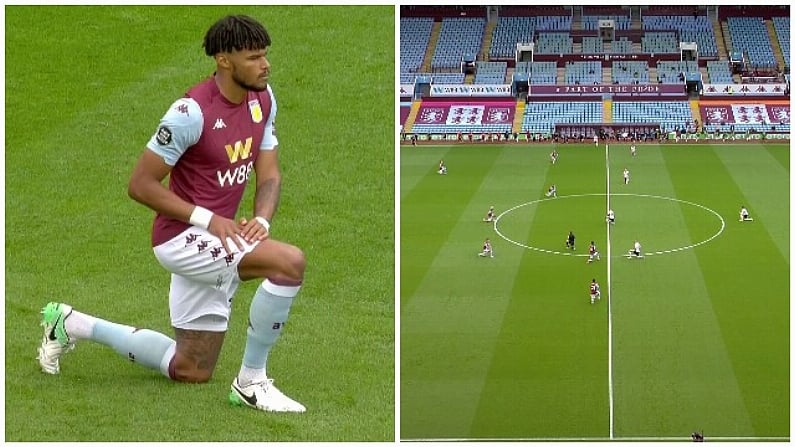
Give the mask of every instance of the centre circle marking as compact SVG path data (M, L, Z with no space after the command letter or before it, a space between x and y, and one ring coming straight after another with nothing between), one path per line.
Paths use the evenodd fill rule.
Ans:
M572 198L594 196L606 196L606 193L591 193L589 194L578 194L562 196L555 198L545 198L521 204L508 209L498 215L494 221L494 230L502 239L515 245L529 250L558 255L582 257L588 256L588 254L577 254L546 249L527 245L513 240L504 235L498 228L498 223L502 217L522 207L550 200L559 200L568 198ZM624 193L614 193L610 196L630 196L659 199L682 203L700 208L716 216L720 221L721 225L719 230L712 236L702 241L689 245L671 249L659 251L644 253L644 256L649 256L666 254L691 249L711 241L720 235L725 230L725 220L719 213L705 206L692 202L680 199L662 196L644 194Z

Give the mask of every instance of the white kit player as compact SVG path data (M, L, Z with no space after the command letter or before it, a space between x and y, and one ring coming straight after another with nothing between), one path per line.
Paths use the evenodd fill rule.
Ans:
M557 197L556 192L556 185L552 184L549 188L547 192L545 194L546 197L552 197L556 198Z
M631 156L634 157L636 156L636 148L635 144L632 144L630 148Z
M479 254L479 256L484 257L488 257L493 258L494 254L492 246L489 238L485 238L487 239L484 241L482 250Z
M628 169L626 167L623 171L623 176L624 184L626 185L629 183L630 179L630 173Z
M629 258L643 258L642 252L641 249L641 245L637 239L634 243L633 248L629 250L628 255Z
M746 207L742 206L739 215L740 213L740 218L738 219L742 222L743 221L753 221L753 218L751 218L749 213Z
M609 224L615 224L615 215L613 210L611 209L609 209L607 213L606 220Z
M493 222L495 218L494 206L490 206L489 210L488 210L486 215L483 220L483 222Z

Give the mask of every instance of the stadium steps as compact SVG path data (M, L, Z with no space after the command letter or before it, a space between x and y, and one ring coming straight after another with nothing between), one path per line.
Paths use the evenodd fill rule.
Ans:
M515 110L514 121L512 127L512 131L517 134L522 132L522 127L525 109L526 105L526 100L517 100Z
M603 74L602 79L602 84L612 84L612 66L608 66L604 68L603 67L602 74Z
M493 37L494 31L497 25L497 20L495 19L487 22L486 25L483 40L481 47L481 53L479 59L485 61L487 61L493 41Z
M607 41L603 42L603 52L606 53L612 53L612 41Z
M778 67L782 69L785 67L785 62L781 48L779 42L773 21L771 20L765 20L768 33L773 51Z
M630 6L630 13L632 17L631 26L630 25L631 30L642 30L642 24L640 10L640 6Z
M723 38L719 40L719 44L718 45L720 49L720 42L724 42L725 44L724 50L725 52L724 58L728 59L728 52L732 50L733 47L730 34L728 30L728 23L724 21L720 23L721 29L721 34ZM720 55L720 50L719 53Z
M699 122L700 123L704 123L700 114L699 101L698 99L691 99L689 102L690 107L692 116L694 120L698 120Z
M639 42L632 42L632 52L637 54L642 53L642 44Z
M561 85L565 83L565 68L558 67L557 70L556 80L556 84Z
M613 121L612 117L613 101L609 98L605 98L603 101L603 122L608 123L612 123Z
M716 38L717 49L719 60L727 60L728 58L727 46L724 38L722 25L716 16L712 21L713 30Z
M704 83L710 83L710 79L709 74L707 67L699 67L699 70L702 75L703 84Z
M579 31L583 29L582 24L582 12L583 6L572 6L572 16L571 27L572 31Z
M733 83L736 84L742 84L742 78L740 74L733 74L732 77Z
M467 73L469 74L466 74L464 80L464 84L474 84L474 82L475 74L471 73Z
M423 63L421 72L427 73L431 72L431 68L433 55L438 42L442 24L439 22L434 22L428 44Z
M656 65L649 67L649 83L659 83L659 80Z
M404 133L409 133L412 131L413 125L415 121L421 106L421 100L416 100L412 102L410 111L408 116L404 124Z

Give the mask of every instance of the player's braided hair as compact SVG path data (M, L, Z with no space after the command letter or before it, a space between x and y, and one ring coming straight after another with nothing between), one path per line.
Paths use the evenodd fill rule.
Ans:
M207 32L205 36L203 45L206 55L212 56L221 52L228 52L246 50L259 50L270 46L271 42L270 36L262 24L250 16L242 15L231 15L218 20Z

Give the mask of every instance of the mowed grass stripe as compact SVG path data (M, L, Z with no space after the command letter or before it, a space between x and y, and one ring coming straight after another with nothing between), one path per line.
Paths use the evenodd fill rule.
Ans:
M735 211L731 218L736 221L741 204L747 206L752 217L763 226L775 243L780 254L789 262L789 218L790 214L789 197L789 184L788 153L771 147L787 145L770 145L771 150L760 144L739 146L735 145L714 146L714 150L727 172L731 176L744 197L741 202L734 204ZM784 154L775 156L771 153Z
M692 154L680 152L667 153L668 166L678 166L669 170L676 185L685 184L692 175L687 169L698 169L705 184L711 187L691 191L695 201L713 200L717 208L730 210L724 235L696 251L702 275L709 289L712 306L720 324L722 336L752 424L750 433L729 428L719 433L729 435L789 436L789 270L788 263L773 236L778 230L775 226L788 227L789 219L786 215L779 220L761 219L752 223L737 223L737 201L750 202L772 216L779 212L769 208L775 203L786 210L788 201L787 173L774 167L778 164L767 157L755 153L761 147L750 145L744 153L739 146L714 146L712 150L699 152L699 160L692 160ZM743 163L758 164L766 159L770 170L758 167L743 169ZM726 418L726 408L712 416L718 421L731 425ZM759 198L759 206L745 194ZM756 176L764 177L755 181L748 178ZM703 170L698 165L710 167Z
M407 195L411 193L420 181L433 171L435 173L440 160L445 158L445 155L450 146L435 146L431 147L425 146L400 146L400 200L402 201Z
M452 230L465 215L465 210L483 178L487 175L492 165L500 154L498 150L475 151L458 148L445 153L445 161L450 173L442 176L437 173L438 161L426 167L425 175L412 191L405 195L401 202L401 259L401 307L405 305L411 298L427 273L431 264L437 257ZM481 241L469 241L471 250L477 250ZM418 166L413 169L423 169Z
M586 265L584 258L549 254L513 247L522 254L515 276L510 302L499 335L472 429L472 438L489 438L581 436L602 436L608 431L607 382L607 327L605 302L592 306L588 302L587 286L592 277L604 278L605 264ZM564 239L570 229L580 235L577 253L585 253L589 238L604 237L604 197L596 196L583 199L552 199L517 211L515 216L506 217L506 231L517 236L526 245L565 250ZM547 185L554 183L567 194L600 192L604 190L604 153L591 145L559 146L560 162L549 167L548 153L552 147L545 148L543 161L547 166L544 186L526 201L541 199ZM535 170L544 169L541 160Z
M789 172L790 172L790 144L765 144L764 146L769 153L771 157L775 158L780 164L782 168Z
M688 251L649 257L643 260L615 259L612 271L614 350L615 436L671 436L699 429L723 435L749 434L751 427L721 334L720 324L713 310L707 285L702 277L695 251ZM612 237L616 255L626 253L635 238L639 239L646 252L687 245L702 237L703 229L689 229L687 216L691 215L701 225L714 225L708 213L696 214L685 204L669 206L655 199L618 195L612 199L618 217ZM677 182L692 182L692 173L687 171L674 179L669 176L671 171L682 167L665 165L667 151L681 151L685 149L644 145L636 160L627 155L615 157L615 163L628 166L633 174L630 184L617 186L612 190L641 194L651 190L655 195L694 200L686 195L678 195ZM698 153L690 150L688 166L700 166Z
M525 148L490 147L480 151L470 151L471 157L478 153L486 159L477 164L483 169L493 162L490 170L479 173L482 177L479 187L465 204L464 210L410 301L402 310L401 321L401 438L443 438L468 436L496 338L501 326L521 252L510 248L495 236L492 224L481 222L489 205L493 204L498 213L506 206L525 200L529 191L540 189L544 176L530 168L538 163ZM494 242L496 257L486 259L476 256L486 236ZM415 261L411 254L401 253L401 265ZM470 175L468 179L477 185L477 180Z

